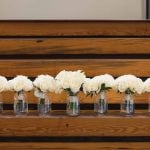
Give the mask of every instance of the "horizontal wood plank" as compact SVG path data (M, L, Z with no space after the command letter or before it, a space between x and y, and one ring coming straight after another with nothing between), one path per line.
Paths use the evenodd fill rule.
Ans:
M46 142L42 143L36 142L28 142L30 143L25 142L21 143L17 142L14 143L10 142L1 142L0 145L0 149L6 150L4 149L11 150L27 150L25 149L32 150L37 150L42 149L46 150L50 149L54 150L55 149L60 150L64 149L75 150L84 150L82 149L91 150L113 150L111 149L117 150L122 149L139 150L143 149L145 150L149 150L150 148L150 143L148 142L128 142L130 143L124 142L99 142L101 143L95 142L86 143L82 142L70 143L62 143L58 142L56 143L50 142L52 143Z
M107 100L109 104L112 104L121 103L123 99L123 94L116 93L115 91L109 91L107 94ZM52 103L66 103L67 98L67 94L63 92L64 93L59 94L51 93L49 95L49 99L50 99ZM96 96L92 97L92 99L89 95L88 97L82 92L81 91L78 95L80 102L81 103L90 103L92 104L100 97ZM14 98L14 93L12 92L3 92L2 94L3 102L6 104L13 104ZM144 103L148 104L149 98L149 94L143 94L139 95L134 95L134 99L135 103L142 103L140 104ZM37 103L37 99L34 95L34 94L33 90L32 92L26 93L27 97L28 103L35 104Z
M21 74L26 75L32 77L34 77L40 74L49 74L54 76L59 72L63 70L81 70L85 71L86 75L89 76L94 76L96 75L108 73L113 75L114 76L119 76L125 74L133 74L140 77L149 77L150 73L150 67L149 69L150 64L150 60L148 59L55 59L47 60L41 59L35 60L29 59L31 60L0 60L0 75L12 77Z
M0 123L0 133L1 137L15 137L19 136L40 137L44 136L47 137L56 137L63 136L61 137L76 136L82 137L85 136L93 136L106 137L111 136L116 137L121 136L119 137L128 136L150 136L149 128L150 126L150 119L148 115L137 114L132 117L125 117L121 116L119 111L113 114L111 113L105 116L97 116L93 114L93 111L89 112L81 112L82 114L81 116L75 117L68 117L65 115L61 115L64 113L59 111L58 115L56 112L51 116L45 118L37 116L32 116L16 117L12 115L2 115L0 118L1 122Z
M0 54L3 55L12 55L29 54L31 55L36 54L34 55L41 54L92 54L150 54L150 38L48 38L44 39L40 38L36 38L32 39L0 39Z
M148 21L0 21L0 36L150 36L150 22Z

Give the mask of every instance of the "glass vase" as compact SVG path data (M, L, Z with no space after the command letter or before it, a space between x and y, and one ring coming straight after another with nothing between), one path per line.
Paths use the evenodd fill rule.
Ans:
M148 104L148 112L150 116L150 94L149 92Z
M80 106L78 98L76 95L72 95L74 96L69 96L67 102L67 110L66 111L69 116L78 116L80 112Z
M0 93L0 114L4 113L3 112L3 104L2 95Z
M14 102L14 113L17 115L26 115L28 112L28 104L24 91L20 91L15 93Z
M108 105L106 97L106 95L105 91L101 91L103 92L100 92L99 97L96 101L94 105L94 112L99 113L97 114L102 114L102 115L107 113L108 109Z
M38 99L38 111L39 115L45 116L43 115L48 115L48 114L51 110L51 104L48 96L47 93L42 92L41 91L40 96Z
M123 103L121 105L121 113L124 115L128 116L132 116L134 113L134 101L132 95L133 94L125 94L124 96Z

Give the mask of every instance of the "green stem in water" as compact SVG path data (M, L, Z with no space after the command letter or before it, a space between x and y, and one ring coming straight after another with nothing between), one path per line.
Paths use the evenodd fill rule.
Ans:
M105 104L104 99L100 99L99 101L100 105L104 105Z
M19 99L16 105L17 105L18 108L22 109L23 105L23 100L21 99Z
M104 91L106 91L112 89L111 87L107 87L106 88L105 83L103 83L100 88L100 93Z
M40 98L40 104L45 104L45 99L44 98Z
M72 111L73 110L75 103L73 102L69 102L69 107Z

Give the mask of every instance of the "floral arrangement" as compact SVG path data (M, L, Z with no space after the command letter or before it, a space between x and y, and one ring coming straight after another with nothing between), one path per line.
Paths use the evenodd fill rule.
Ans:
M48 75L40 75L34 80L33 84L35 88L35 90L34 95L39 98L39 103L43 105L46 103L48 104L49 103L48 100L49 102L47 95L46 96L47 92L54 92L55 90L55 80L52 76ZM46 114L49 110L48 111L45 107L44 109L44 110ZM38 108L41 113L42 109L41 107L41 110L39 105L39 108Z
M93 79L89 78L86 78L83 85L83 92L87 95L91 95L91 96L96 93L97 93L98 89L98 85L97 81L92 78Z
M8 90L9 88L8 82L6 78L2 76L0 76L0 92L2 92Z
M150 78L148 78L144 83L144 92L146 92L150 93Z
M91 79L87 78L85 80L83 86L83 90L85 94L89 95L98 94L103 91L106 91L113 88L114 86L114 79L111 75L107 74L105 74L103 75L97 76Z
M135 77L137 76L131 75L125 75L118 77L115 81L115 91L116 89L119 93L132 94L136 93L141 94L143 91L143 81L139 78Z
M8 81L9 87L9 89L16 92L25 91L31 91L33 87L32 81L29 79L28 78L28 77L21 75L19 75L17 76L11 80Z
M43 92L54 92L55 90L55 80L52 76L48 75L40 75L34 80L33 84L36 89L37 90Z
M80 70L74 71L69 71L63 70L57 74L55 78L49 75L40 75L32 82L27 76L19 75L12 79L8 81L4 76L0 76L0 93L6 90L10 90L15 92L14 101L14 112L18 115L26 114L28 111L28 103L26 98L25 91L31 91L34 86L35 92L35 96L38 97L38 110L39 114L44 115L49 113L51 109L51 103L47 94L47 92L51 92L60 93L63 91L67 92L68 94L66 109L67 114L71 116L75 116L79 115L80 111L80 102L77 95L79 91L83 91L87 95L98 95L98 98L94 104L94 111L100 114L105 114L108 109L108 105L106 96L106 91L112 89L120 93L125 93L124 96L123 102L121 106L121 111L128 115L132 115L134 112L134 102L133 95L134 93L141 94L144 92L150 93L150 77L144 82L139 78L133 75L127 74L129 75L123 75L119 77L115 80L111 75L107 74L96 76L92 78L86 78L85 73ZM97 98L97 96L93 98Z
M56 79L57 83L57 87L56 90L59 91L64 90L68 92L70 96L71 94L72 96L77 94L80 90L81 87L84 82L86 77L84 73L85 72L80 71L82 70L74 71L66 71L64 70L59 73L58 74L55 79Z
M26 114L28 111L28 104L24 94L25 91L31 91L33 89L33 85L31 80L29 79L28 78L28 77L21 75L19 75L17 76L11 80L8 81L9 86L9 90L11 90L16 92L15 94L14 101L15 99L14 104L14 112L18 115Z

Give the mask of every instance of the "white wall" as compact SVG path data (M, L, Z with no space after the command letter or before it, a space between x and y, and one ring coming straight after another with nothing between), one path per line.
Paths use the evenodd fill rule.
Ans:
M128 19L126 20L134 19L136 20L141 19L145 19L145 0L0 0L0 19L53 19L118 19Z

